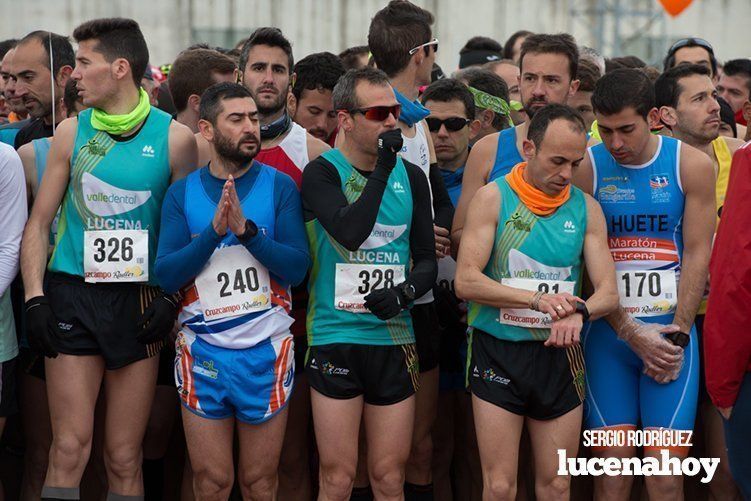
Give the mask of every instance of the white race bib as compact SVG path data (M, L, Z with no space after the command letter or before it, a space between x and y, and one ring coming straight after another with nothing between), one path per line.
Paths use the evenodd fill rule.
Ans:
M675 270L646 270L642 271L630 270L617 271L617 279L620 299L620 303L627 313L637 317L648 317L669 314L674 312L677 304L677 283Z
M215 320L267 310L271 308L271 290L268 269L263 265L242 245L233 245L215 250L206 266L196 278L195 282L205 320Z
M448 290L453 293L455 293L454 283L456 272L456 261L451 256L447 256L438 260L438 270L436 282L441 287Z
M518 309L512 308L500 308L500 314L499 321L503 324L527 328L550 328L552 321L551 317L546 313L539 312L525 308ZM576 283L572 281L563 281L513 278L505 278L501 280L501 284L510 287L532 291L540 291L551 294L568 293L573 295Z
M101 231L84 231L84 278L87 283L108 282L112 283L123 282L147 282L149 278L148 262L149 258L148 230L101 230Z
M335 283L335 309L356 313L368 313L364 305L365 298L373 289L389 288L402 283L405 279L405 265L340 264L336 264Z

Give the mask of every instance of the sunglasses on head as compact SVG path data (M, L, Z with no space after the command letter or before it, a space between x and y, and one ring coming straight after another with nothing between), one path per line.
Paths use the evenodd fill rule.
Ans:
M703 48L709 51L713 55L714 53L712 45L707 41L701 38L691 37L679 40L672 45L667 53L671 56L678 50L685 47L692 46L698 46Z
M397 104L396 105L386 106L376 106L364 108L360 108L349 110L339 110L342 111L347 111L351 114L361 113L367 120L376 121L385 121L391 114L398 120L401 110L401 105Z
M434 51L437 52L438 48L438 40L437 38L433 38L432 40L423 44L417 46L409 50L409 55L413 55L414 54L421 48L425 47L434 46Z
M429 117L426 120L428 127L431 132L438 132L443 124L447 130L447 131L454 132L461 130L468 125L472 120L460 117L452 117L442 120L437 118Z

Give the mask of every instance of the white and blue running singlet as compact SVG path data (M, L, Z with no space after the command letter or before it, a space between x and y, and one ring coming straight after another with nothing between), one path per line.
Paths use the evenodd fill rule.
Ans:
M594 176L594 195L601 205L607 222L609 248L615 262L620 304L631 315L647 323L671 324L675 313L683 247L683 229L684 195L681 184L680 169L681 142L670 137L658 136L658 145L653 158L643 165L622 165L617 163L602 142L588 149ZM643 363L624 341L620 340L604 318L592 323L583 337L586 366L587 391L585 413L585 422L588 429L616 426L688 430L693 429L698 393L699 360L697 334L692 326L690 343L686 348L683 368L678 379L668 384L659 384L643 373Z

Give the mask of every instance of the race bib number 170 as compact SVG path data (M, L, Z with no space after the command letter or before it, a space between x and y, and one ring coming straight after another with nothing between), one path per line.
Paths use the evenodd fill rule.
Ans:
M149 277L148 262L149 258L148 237L148 230L105 230L101 231L84 231L84 281L93 283L102 282L147 282Z
M677 285L676 274L674 270L660 270L628 271L624 270L617 272L617 279L620 299L620 303L627 313L637 317L645 317L669 314L674 312L677 304Z

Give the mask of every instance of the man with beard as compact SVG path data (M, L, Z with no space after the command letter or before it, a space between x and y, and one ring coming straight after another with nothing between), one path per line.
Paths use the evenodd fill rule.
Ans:
M546 34L535 34L526 38L521 48L520 65L520 93L525 112L531 119L536 111L550 103L566 104L567 100L576 93L579 83L576 77L578 62L578 49L573 37L567 34L550 35ZM460 199L457 205L452 231L452 245L458 249L467 209L472 198L478 190L487 183L505 175L517 164L523 161L522 146L527 137L528 121L517 126L486 137L475 144L467 161Z
M44 354L53 437L42 498L79 499L79 484L91 450L95 406L103 384L106 388L106 411L104 431L104 459L110 496L142 496L141 447L153 397L158 364L158 354L174 324L177 310L176 299L157 289L153 266L157 245L161 204L170 182L195 169L195 142L191 131L151 105L139 83L150 57L139 25L131 19L113 18L91 20L75 28L73 35L78 43L76 67L72 74L86 110L59 125L50 150L45 171L23 238L21 260L26 299L26 321L30 346ZM61 218L53 252L48 264L49 230L61 202Z
M670 130L673 137L707 154L714 164L715 178L715 202L719 218L723 207L729 179L733 154L744 144L741 140L719 136L720 120L720 106L717 100L718 91L714 87L708 68L701 65L681 64L663 73L655 83L656 105L660 112L660 119ZM721 417L712 406L701 376L699 398L702 430L696 430L704 433L708 456L721 458L718 474L714 477L709 487L715 499L731 499L738 494L730 472ZM703 336L704 316L707 304L707 290L695 319L698 336ZM698 349L703 352L701 343Z
M300 284L310 264L298 190L290 177L255 160L260 148L258 111L249 91L242 85L224 82L213 85L201 97L199 130L211 146L211 163L171 186L164 202L156 272L163 289L174 293L182 288L183 306L178 319L181 329L177 339L176 382L183 405L183 421L194 478L196 498L228 499L233 483L233 435L236 428L239 441L239 482L244 499L267 499L275 496L277 468L287 419L286 405L292 389L294 358L292 349L290 285Z
M242 82L250 91L257 106L260 126L261 149L255 159L291 176L299 188L301 184L303 168L330 147L307 132L303 127L292 121L286 108L288 96L295 77L293 71L294 62L291 45L278 28L264 27L256 30L243 45L239 65ZM310 485L308 466L310 403L306 376L303 370L306 345L305 313L308 301L306 286L301 286L293 289L292 312L295 322L291 328L295 339L296 385L299 390L294 393L290 403L289 422L280 464L280 488L279 497L283 499L295 496L305 497Z
M75 57L73 49L68 39L63 36L44 31L35 31L25 36L17 45L12 60L12 72L10 78L15 84L15 95L22 100L31 120L16 135L14 145L16 149L34 139L53 136L55 126L65 118L62 108L62 98L65 86L75 64Z
M336 138L337 124L337 114L333 107L332 92L339 78L344 74L345 70L340 58L328 52L323 52L310 55L299 61L294 67L294 73L296 77L292 86L292 97L290 101L290 113L294 122L306 129L308 133L332 146Z

